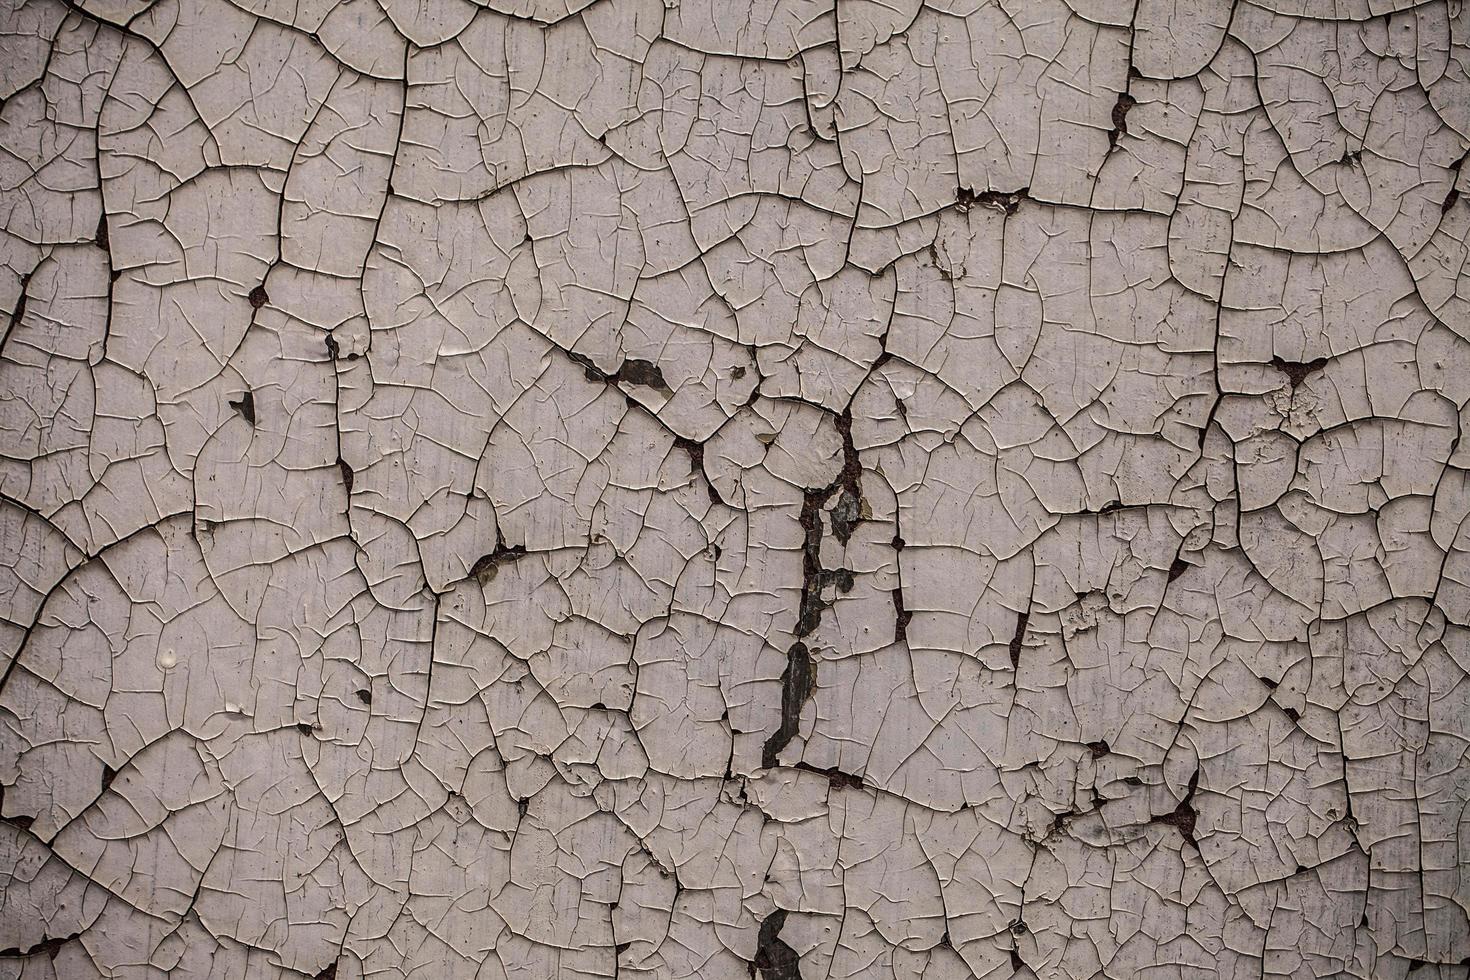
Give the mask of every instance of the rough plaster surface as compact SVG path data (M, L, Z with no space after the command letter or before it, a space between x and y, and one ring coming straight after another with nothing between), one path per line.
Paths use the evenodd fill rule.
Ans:
M1470 972L1470 441L1470 5L1456 0L202 0L5 0L0 18L0 810L0 978L904 978L1459 978Z

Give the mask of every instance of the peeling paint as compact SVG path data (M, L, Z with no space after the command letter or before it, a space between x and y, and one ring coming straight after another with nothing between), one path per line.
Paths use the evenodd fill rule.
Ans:
M556 0L6 0L0 17L0 978L903 978L1470 978L1470 442L1470 3L1345 0Z

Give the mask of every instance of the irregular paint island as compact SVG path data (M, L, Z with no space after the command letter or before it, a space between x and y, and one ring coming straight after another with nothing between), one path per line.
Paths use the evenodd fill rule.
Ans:
M164 979L1073 980L1468 980L1470 951L1470 2L1434 0L2 0L0 31L0 980Z

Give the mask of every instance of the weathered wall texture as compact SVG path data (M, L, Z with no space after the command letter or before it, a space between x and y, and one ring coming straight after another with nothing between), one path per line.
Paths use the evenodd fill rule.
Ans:
M348 0L6 0L0 37L0 672L0 978L853 978L1466 978L1470 952L1470 259L1470 5L1453 0Z

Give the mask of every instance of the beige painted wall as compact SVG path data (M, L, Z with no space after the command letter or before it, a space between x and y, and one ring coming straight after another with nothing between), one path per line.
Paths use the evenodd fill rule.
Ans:
M0 979L143 978L882 978L1445 978L1470 975L1470 264L1470 4L1444 0L512 0L3 0L0 30Z

